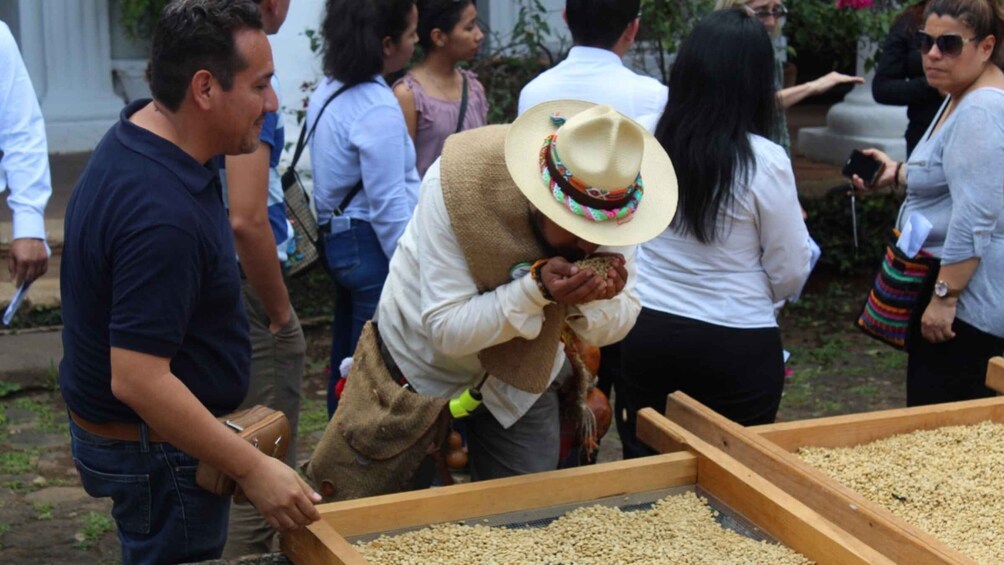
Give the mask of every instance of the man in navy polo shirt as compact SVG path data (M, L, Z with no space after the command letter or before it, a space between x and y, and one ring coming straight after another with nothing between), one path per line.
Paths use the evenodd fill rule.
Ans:
M203 460L235 478L245 494L273 527L288 530L320 518L312 504L320 499L286 464L262 454L214 418L239 406L247 391L250 349L247 318L242 307L234 245L215 170L205 164L215 155L254 152L265 114L278 108L273 88L271 52L256 5L249 0L175 0L165 10L155 32L151 63L153 99L130 104L96 149L74 191L67 209L61 276L64 326L60 386L71 416L71 447L84 488L94 497L112 497L124 563L189 562L219 557L225 541L230 500L201 490L195 483L196 462Z

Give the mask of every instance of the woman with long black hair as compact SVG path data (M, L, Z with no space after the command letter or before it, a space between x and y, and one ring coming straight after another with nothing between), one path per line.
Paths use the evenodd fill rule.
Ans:
M636 410L649 406L662 412L667 395L680 389L727 417L745 425L773 422L779 403L784 380L781 338L775 317L774 304L795 294L809 272L808 232L801 217L790 160L782 147L771 141L778 106L773 72L773 49L766 30L754 16L741 9L715 11L702 20L681 47L670 76L668 104L655 133L671 157L679 181L680 205L671 226L655 239L643 245L639 257L638 291L643 308L635 327L622 343L628 410L628 427L633 431Z

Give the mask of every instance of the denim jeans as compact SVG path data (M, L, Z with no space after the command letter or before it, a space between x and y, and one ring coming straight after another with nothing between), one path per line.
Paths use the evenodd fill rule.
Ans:
M167 443L146 442L147 432L144 425L142 441L132 442L107 439L85 431L70 420L72 454L85 491L94 498L109 497L113 500L112 514L117 526L124 564L150 564L192 562L220 558L226 537L230 498L213 495L196 485L195 479L197 460Z
M333 281L335 294L332 332L331 369L327 399L329 419L338 406L333 389L340 379L339 368L342 359L352 356L363 327L374 315L384 283L387 277L389 263L375 232L369 223L351 219L351 225L336 233L328 233L323 236L322 263Z

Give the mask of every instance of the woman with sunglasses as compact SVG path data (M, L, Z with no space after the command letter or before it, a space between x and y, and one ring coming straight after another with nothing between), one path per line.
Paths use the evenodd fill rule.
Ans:
M907 162L895 162L880 150L865 150L884 165L884 172L872 187L866 187L859 177L851 179L859 191L886 186L906 186L906 196L896 225L901 229L911 215L920 214L934 225L923 247L942 261L928 299L920 323L910 329L908 341L907 402L910 406L993 396L993 392L983 385L988 358L1004 352L1004 160L1004 74L999 67L1004 57L1004 7L1001 0L933 0L925 11L923 28L916 33L928 84L949 95L938 114Z
M850 83L863 84L863 78L839 73L834 71L812 81L783 89L783 67L781 58L775 56L774 73L778 95L778 101L782 110L778 115L777 142L790 152L790 139L784 111L809 96L825 93L837 85ZM741 7L763 24L774 39L781 35L781 29L788 13L787 9L780 0L716 0L715 10L731 9Z
M916 46L916 32L922 26L924 12L929 0L920 0L905 9L893 24L884 42L872 84L872 93L875 101L881 104L907 106L908 127L905 133L907 155L911 154L943 103L944 97L939 91L928 84L924 74L921 55Z
M394 84L394 92L404 113L409 132L416 146L418 172L423 178L427 169L440 155L446 139L452 133L485 125L488 107L484 88L473 73L457 67L459 63L472 60L480 49L484 36L477 22L478 13L473 0L418 0L418 39L424 53L423 59L402 78Z

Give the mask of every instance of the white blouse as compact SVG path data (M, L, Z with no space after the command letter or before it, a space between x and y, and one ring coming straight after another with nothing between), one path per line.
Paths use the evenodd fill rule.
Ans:
M774 304L796 295L810 271L810 252L808 232L802 218L790 160L782 147L762 137L751 135L756 170L747 186L736 186L733 210L720 213L718 237L710 244L701 243L691 235L682 235L671 227L653 240L641 246L638 261L639 275L637 288L643 307L723 326L738 328L777 327Z

